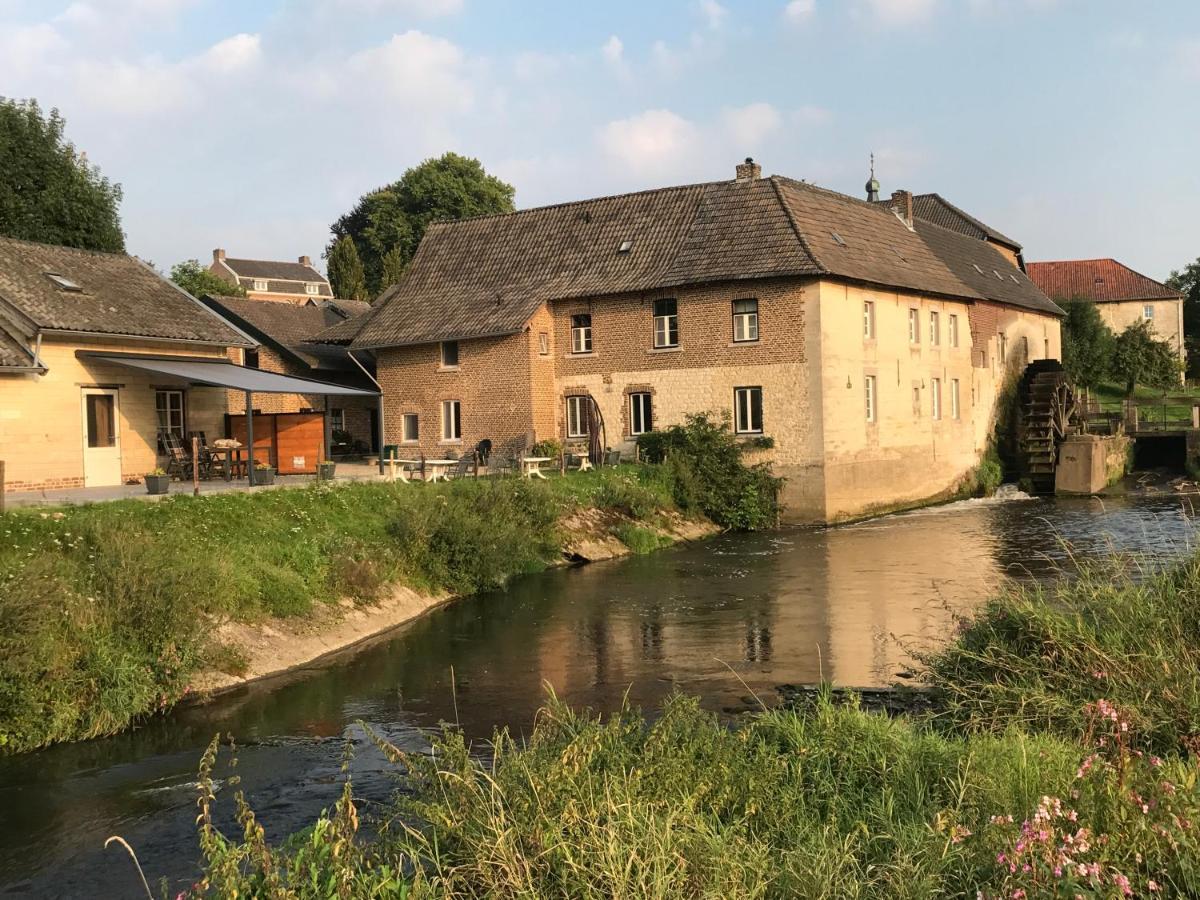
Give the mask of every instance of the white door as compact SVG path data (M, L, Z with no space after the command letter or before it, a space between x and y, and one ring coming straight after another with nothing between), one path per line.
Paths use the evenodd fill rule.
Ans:
M84 483L86 487L116 485L122 484L118 392L114 389L86 388L82 390L83 445L84 465Z

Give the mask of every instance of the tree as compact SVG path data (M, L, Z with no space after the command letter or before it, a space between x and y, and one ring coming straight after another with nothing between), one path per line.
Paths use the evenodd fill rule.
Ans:
M363 266L357 249L353 240L348 237L342 237L335 242L327 255L328 278L335 297L364 302L368 297Z
M64 139L65 121L55 108L46 116L35 101L19 101L0 97L0 234L26 240L101 251L124 252L124 238L117 209L122 198L122 188L101 175L97 167L88 164L85 155Z
M1184 294L1184 322L1185 346L1187 350L1189 377L1200 377L1200 257L1182 270L1172 271L1164 284Z
M238 284L225 280L209 269L202 266L198 260L192 259L175 264L171 269L170 280L185 291L198 298L206 294L217 296L245 296L245 289Z
M326 250L327 259L341 237L349 237L355 244L365 272L368 295L377 296L385 285L384 258L391 251L398 253L402 267L411 260L428 224L436 220L455 219L514 211L514 187L486 173L480 161L449 152L438 158L427 160L405 172L399 180L363 196L353 208L330 226L333 238ZM388 277L399 277L393 262L389 267Z
M406 263L398 247L394 247L383 256L382 263L381 288L380 293L400 281L406 267Z
M1139 320L1117 336L1114 343L1112 372L1125 382L1127 395L1132 396L1138 384L1165 390L1178 385L1181 363L1178 355L1168 342L1155 338L1148 320Z
M1115 339L1111 330L1103 320L1095 303L1075 298L1061 304L1067 314L1062 324L1063 365L1072 381L1079 386L1086 389L1095 387L1111 373Z

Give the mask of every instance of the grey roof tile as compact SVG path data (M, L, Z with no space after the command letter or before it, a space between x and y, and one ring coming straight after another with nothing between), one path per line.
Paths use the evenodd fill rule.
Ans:
M297 262L258 260L239 258L225 258L223 262L241 278L275 279L283 281L304 282L327 282L326 277L313 267Z

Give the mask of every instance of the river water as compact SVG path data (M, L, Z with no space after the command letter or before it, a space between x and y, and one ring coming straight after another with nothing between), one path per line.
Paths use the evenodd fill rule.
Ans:
M239 745L239 772L251 803L274 840L305 825L338 796L341 758L347 739L357 745L352 774L368 809L395 788L390 772L355 723L365 720L403 747L421 750L438 722L457 722L472 738L488 737L496 725L526 732L549 684L569 703L610 711L625 701L650 708L677 686L717 711L743 708L756 696L774 703L776 685L828 679L852 687L889 683L906 667L906 648L928 646L949 634L953 611L967 611L1005 579L1046 579L1111 550L1139 552L1159 561L1187 551L1193 539L1191 513L1176 498L1153 500L1042 500L968 501L833 529L792 529L763 534L724 536L652 555L529 576L501 591L448 605L356 654L199 706L186 707L129 734L0 760L0 894L43 897L137 897L142 889L124 852L102 849L105 837L119 833L133 845L152 883L165 875L175 889L189 884L197 870L194 779L198 759L215 732L232 733Z

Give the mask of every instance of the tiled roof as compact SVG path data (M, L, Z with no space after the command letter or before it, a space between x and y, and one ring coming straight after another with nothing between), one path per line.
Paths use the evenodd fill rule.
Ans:
M380 297L353 342L356 347L393 346L516 332L546 300L618 294L709 282L788 276L825 275L967 299L997 299L998 285L979 291L949 267L941 255L888 208L776 175L772 178L679 186L433 225L427 231L403 280ZM323 333L323 339L343 338L358 327L347 323Z
M1062 300L1080 298L1098 302L1114 302L1130 300L1181 299L1182 294L1109 258L1101 259L1057 261L1028 263L1027 268L1030 276L1047 295Z
M992 300L1040 312L1062 315L1063 311L1020 269L1012 265L1004 255L988 242L917 219L916 230L926 244L953 273L978 293Z
M36 328L214 343L232 346L246 345L245 338L187 294L140 261L124 254L103 253L0 238L0 307L6 303ZM66 290L47 277L51 272L71 281L81 290Z
M344 318L352 318L363 314L367 312L371 309L371 304L364 301L359 301L336 298L327 298L320 301L312 301L327 304L342 314Z
M287 281L270 279L265 282L266 286L263 290L267 292L303 296L332 298L332 290L326 282L319 282L319 294L315 295L307 293L306 285L313 282ZM238 277L237 282L248 291L257 291L256 283L262 280L248 277Z
M241 278L274 279L297 282L326 282L326 277L313 267L297 262L257 260L235 258L225 258L223 262Z
M0 369L12 367L21 368L32 366L34 362L33 355L24 341L20 339L18 335L10 333L5 327L3 323L0 323Z
M330 326L347 320L336 308L323 304L298 305L293 303L222 296L205 296L202 301L212 310L263 341L298 356L304 363L315 368L339 358L341 363L351 366L342 349L332 354L320 352L315 346L306 343Z
M919 194L913 196L913 213L915 217L950 230L981 240L987 239L1007 246L1017 252L1021 251L1022 247L1020 243L1008 237L955 206L936 193Z
M379 309L379 302L374 306L370 306L367 312L361 315L352 317L333 325L310 338L308 342L348 345L352 343L366 325L372 314Z

